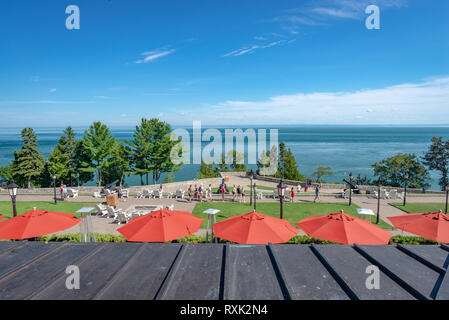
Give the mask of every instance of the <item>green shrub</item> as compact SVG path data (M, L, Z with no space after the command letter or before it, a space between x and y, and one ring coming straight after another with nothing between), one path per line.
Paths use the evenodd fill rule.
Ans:
M436 245L440 243L426 238L415 236L408 236L396 235L391 238L389 244L394 245L398 244L407 245ZM79 242L80 238L79 232L75 234L70 234L54 235L50 236L46 235L38 237L34 239L28 239L31 240L48 242L51 241L58 241ZM311 237L304 235L300 235L292 238L286 244L336 244L336 243L329 241ZM122 235L103 234L95 233L96 241L99 242L126 242L126 239ZM190 243L197 244L206 242L206 236L190 235L182 238L170 241L167 243ZM224 239L218 239L218 243L235 243ZM212 242L212 238L209 234L209 242Z

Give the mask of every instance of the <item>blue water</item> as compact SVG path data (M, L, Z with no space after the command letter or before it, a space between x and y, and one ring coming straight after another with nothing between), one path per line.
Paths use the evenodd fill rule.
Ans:
M372 164L394 155L399 152L416 154L420 157L426 152L430 144L430 139L434 136L441 136L445 139L449 139L449 126L323 126L312 125L308 126L279 126L279 141L284 141L287 147L291 148L294 154L301 173L307 176L312 174L318 166L330 166L334 174L328 181L340 181L351 172L355 175L360 174L372 178L373 174ZM0 165L4 165L13 159L14 150L20 148L21 144L19 138L21 128L0 128ZM40 143L39 150L47 157L61 135L63 128L35 128ZM175 173L175 181L189 180L195 178L199 168L198 164L188 164ZM133 128L118 128L110 127L113 134L118 140L132 139ZM125 179L125 183L129 185L140 185L140 178L136 176L130 176ZM432 189L438 189L438 172L431 172L432 183ZM77 134L77 138L82 138L85 128L74 128ZM163 175L160 181L164 181L165 177ZM186 128L190 133L192 128ZM224 132L223 127L219 131ZM268 129L268 127L259 127Z

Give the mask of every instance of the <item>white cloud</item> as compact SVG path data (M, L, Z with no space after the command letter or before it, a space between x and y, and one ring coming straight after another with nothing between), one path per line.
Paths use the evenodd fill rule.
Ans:
M52 93L53 93L57 91L57 89L56 88L52 88L48 91Z
M160 114L159 112L157 116L160 118L164 116L164 113L160 112Z
M262 36L256 36L255 35L254 40L263 41L264 41L268 40L268 39Z
M126 116L128 115L124 113L120 115L122 118L128 117Z
M252 53L256 50L259 49L263 49L273 47L278 45L287 44L294 42L297 39L293 39L288 41L284 40L281 40L268 43L264 45L257 45L247 46L230 52L224 55L224 57L235 56L239 56L245 54Z
M145 56L144 58L137 61L136 62L137 64L146 63L154 61L159 58L166 56L176 51L175 49L165 50L167 49L155 49L157 50L142 53L143 56Z
M418 83L409 83L396 85L378 89L365 89L349 92L323 92L301 93L275 96L265 101L242 101L230 100L210 106L200 111L203 118L220 123L235 123L237 118L241 122L257 124L350 124L356 116L358 123L377 124L409 124L413 123L422 124L428 124L449 123L449 76L424 80ZM365 112L365 116L360 116L360 112Z

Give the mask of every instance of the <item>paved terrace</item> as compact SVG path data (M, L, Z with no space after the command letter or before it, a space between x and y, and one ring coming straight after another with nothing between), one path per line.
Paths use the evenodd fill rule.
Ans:
M50 299L58 300L93 299L204 300L284 300L378 300L449 299L449 247L445 245L437 246L412 246L279 245L167 244L129 243L83 243L55 242L49 243L20 241L16 242L0 242L0 299ZM65 272L67 265L78 265L80 273L80 289L68 290L65 283L68 276ZM366 273L367 267L375 264L379 269L379 288L369 290L366 285L370 273Z
M125 210L136 205L161 205L165 206L174 205L174 210L179 210L192 212L195 206L199 202L195 201L190 202L186 199L168 199L165 197L161 199L137 199L132 193L128 200L119 202L118 207ZM121 226L116 223L112 223L112 219L93 216L93 220L94 230L99 233L120 235L116 230ZM400 202L400 199L391 199L385 200L381 199L380 217L388 223L387 217L396 216L405 213L397 208L390 205L393 202ZM407 200L409 203L416 202L445 202L445 195L425 194L421 194L407 194ZM360 207L372 209L375 213L377 210L377 199L365 194L353 195L353 202ZM53 201L53 193L46 192L44 193L19 193L17 201ZM324 189L320 194L321 202L329 202L336 203L349 201L338 197L339 192L334 189ZM66 201L71 201L91 203L93 205L106 201L105 198L95 198L91 195L83 195L73 199L66 199ZM315 196L313 191L305 193L301 191L301 193L295 195L295 202L312 202ZM179 182L172 184L164 184L164 190L168 192L172 192L179 188L187 189L188 182ZM249 185L250 179L237 176L230 176L230 181L227 185ZM221 182L221 178L197 180L197 184L201 182L206 186L210 182L214 188ZM79 225L57 233L79 233ZM272 199L268 194L257 202L279 202L279 199ZM213 202L221 202L221 195L214 194L211 203L213 209ZM0 201L10 201L10 196L4 193L0 195ZM262 181L259 185L263 184L268 187L275 187L275 183ZM412 235L396 229L392 234L408 235ZM225 202L232 202L232 195L225 195ZM200 235L205 235L205 229L201 229L195 234ZM133 187L140 191L145 187ZM245 202L249 201L248 195ZM299 234L305 234L301 230Z

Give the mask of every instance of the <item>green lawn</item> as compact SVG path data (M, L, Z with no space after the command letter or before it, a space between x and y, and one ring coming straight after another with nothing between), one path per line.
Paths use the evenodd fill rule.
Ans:
M357 211L356 210L357 206L353 204L350 208L347 203L284 203L284 218L288 220L292 225L309 216L318 215L322 215L332 213L336 213L343 209L345 213L358 217ZM202 212L210 208L221 210L216 217L218 222L223 220L231 216L247 213L252 211L252 207L250 207L249 203L219 203L221 202L209 203L204 202L202 203L198 203L194 209L193 214L202 218L206 218L202 225L204 229L207 225L207 215ZM279 217L280 211L280 207L279 203L257 203L257 212L277 217ZM381 220L380 221L379 226L385 229L392 229L392 226ZM375 217L373 217L372 222L375 222Z
M272 191L277 189L274 187L270 187L258 185L256 185L256 189L265 190ZM250 188L249 184L247 187Z
M404 207L402 202L398 203L392 203L394 206L409 213L417 213L438 212L438 210L446 211L445 210L445 203L407 203L405 207Z
M63 202L59 202L55 206L53 202L39 201L32 202L30 201L19 201L16 203L17 213L20 214L33 210L33 207L35 207L39 210L44 210L56 212L70 213L74 214L79 218L79 214L75 212L83 207L94 207L94 203L69 202L67 201ZM12 209L12 205L11 201L0 201L0 215L5 215L7 219L13 217Z

